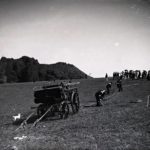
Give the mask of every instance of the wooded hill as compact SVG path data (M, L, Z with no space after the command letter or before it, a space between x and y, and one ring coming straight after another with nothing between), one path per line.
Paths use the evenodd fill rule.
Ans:
M0 82L25 82L46 81L60 79L75 79L88 78L87 74L86 74L73 65L61 62L59 62L55 64L39 64L38 60L26 56L20 57L22 58L17 59L2 57L0 60Z

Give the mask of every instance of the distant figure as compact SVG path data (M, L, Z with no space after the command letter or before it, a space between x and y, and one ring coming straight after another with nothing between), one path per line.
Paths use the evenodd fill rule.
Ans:
M115 80L119 79L119 72L113 72L113 80Z
M102 101L104 97L106 91L104 90L100 90L96 92L95 95L96 100L97 104L97 106L102 106Z
M139 80L141 77L141 71L139 71L138 78Z
M106 85L107 93L108 95L110 93L111 85L112 87L112 82L110 82Z
M142 79L146 78L147 74L147 71L145 70L143 70L142 75Z
M147 76L147 80L150 80L150 71L149 69Z
M119 92L122 91L123 91L122 84L121 80L119 79L118 78L116 85L117 83L117 87Z
M108 74L106 72L105 78L107 82L108 80Z
M124 78L127 79L128 79L129 75L128 70L125 70L124 73Z

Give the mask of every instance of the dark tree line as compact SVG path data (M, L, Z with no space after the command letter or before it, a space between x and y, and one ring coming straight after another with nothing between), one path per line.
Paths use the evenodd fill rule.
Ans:
M25 56L22 57L18 59L8 58L2 57L0 60L0 82L25 82L44 81L60 79L76 79L87 78L88 76L83 72L77 68L73 65L61 62L54 64L46 65L48 64L39 64L39 63L36 59Z
M125 70L120 73L121 72L113 72L113 79L120 79L118 78L123 79L121 78L126 79L133 79L131 80L138 79L146 79L150 80L150 70L146 71L146 70L141 71L139 70Z

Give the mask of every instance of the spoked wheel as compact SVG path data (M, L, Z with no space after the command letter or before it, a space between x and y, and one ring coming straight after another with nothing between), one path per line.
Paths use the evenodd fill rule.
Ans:
M68 103L64 102L63 102L60 107L60 115L61 119L66 119L68 117L69 113L69 108Z
M47 106L44 105L44 104L40 104L42 105L39 105L37 109L37 113L38 117L41 117L47 110Z
M79 96L78 93L75 93L73 97L72 104L71 104L73 112L73 113L77 113L79 110L80 104L79 100Z

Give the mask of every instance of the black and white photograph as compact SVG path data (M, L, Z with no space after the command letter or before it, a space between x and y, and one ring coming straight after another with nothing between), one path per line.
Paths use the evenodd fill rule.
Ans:
M150 0L0 0L0 149L4 150L150 150Z

